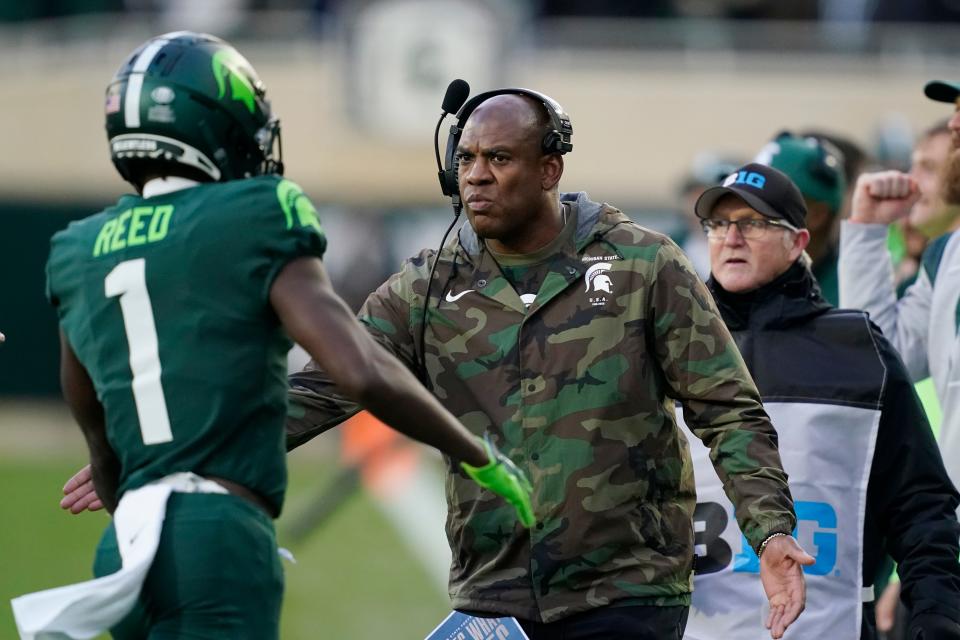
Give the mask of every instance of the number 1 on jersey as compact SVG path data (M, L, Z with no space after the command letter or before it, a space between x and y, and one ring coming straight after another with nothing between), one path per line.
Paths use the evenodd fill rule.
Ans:
M158 341L152 306L146 285L145 272L145 259L141 258L119 263L105 278L105 294L109 299L118 295L129 349L129 361L133 376L132 388L144 443L148 445L168 442L173 439L161 379L162 370L159 355Z

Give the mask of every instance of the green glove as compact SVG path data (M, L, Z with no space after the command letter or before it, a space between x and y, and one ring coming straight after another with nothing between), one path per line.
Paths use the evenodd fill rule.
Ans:
M490 462L482 467L475 467L461 461L461 467L478 485L499 495L515 508L520 522L528 528L534 525L536 521L533 511L530 498L532 487L525 475L511 460L498 451L486 436L482 441L484 446L487 451Z

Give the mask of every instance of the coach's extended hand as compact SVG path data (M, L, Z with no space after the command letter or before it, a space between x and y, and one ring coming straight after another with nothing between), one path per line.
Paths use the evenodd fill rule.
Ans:
M532 527L536 522L530 499L532 487L525 475L511 460L498 451L489 438L484 438L483 443L488 453L489 464L478 468L461 461L461 466L470 477L481 486L501 496L516 509L519 520L526 527Z
M801 566L814 564L815 559L805 552L792 536L779 535L770 539L760 555L760 578L770 605L770 613L765 625L770 631L771 638L781 639L788 626L795 621L805 607L805 583Z

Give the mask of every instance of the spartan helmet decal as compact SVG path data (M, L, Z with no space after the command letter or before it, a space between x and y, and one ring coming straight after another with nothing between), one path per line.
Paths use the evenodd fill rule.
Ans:
M602 262L591 265L585 273L586 293L599 291L607 293L612 293L612 282L607 273L611 268L613 264L606 262Z
M218 89L217 98L221 100L225 98L228 81L230 88L230 98L243 104L250 113L255 113L257 91L249 78L256 76L249 64L233 49L226 48L217 51L212 58L211 63Z
M608 276L604 274L599 274L601 275L596 276L593 282L594 291L602 291L607 293L611 293L612 282Z

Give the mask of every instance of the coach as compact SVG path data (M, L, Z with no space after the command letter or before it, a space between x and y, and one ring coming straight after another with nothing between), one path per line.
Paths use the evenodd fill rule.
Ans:
M532 500L538 525L530 530L517 525L510 506L490 492L478 490L450 460L447 479L448 537L453 552L449 588L454 608L479 616L515 616L531 640L672 640L681 638L688 613L693 573L695 490L689 448L674 419L674 400L680 400L693 431L707 445L749 547L761 553L759 571L770 606L764 625L779 639L804 608L805 588L801 565L814 563L790 534L797 522L777 448L777 438L744 364L707 291L678 247L664 236L634 224L620 210L591 201L585 193L559 194L565 148L556 147L560 107L550 98L527 90L508 89L476 97L461 109L462 137L453 141L461 195L470 221L439 255L424 250L368 298L359 317L378 342L426 380L434 395L471 430L492 433L498 447L526 471L534 486ZM324 373L310 366L291 378L287 447L296 447L358 412L359 406L343 397ZM72 479L63 506L78 512L96 498ZM432 288L427 286L433 260L439 260ZM425 333L420 332L427 297L430 305Z

